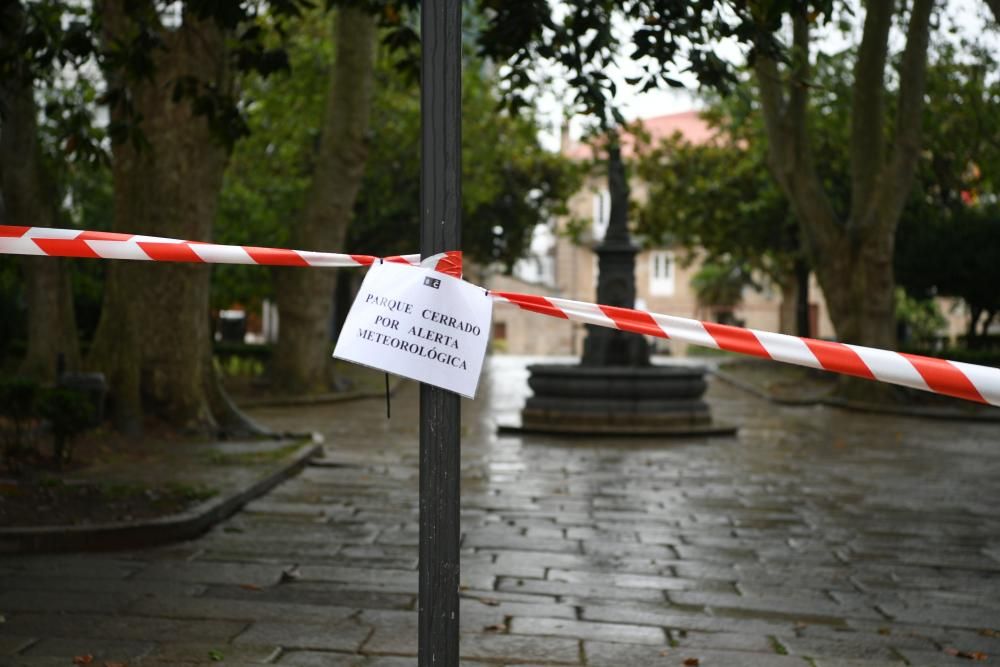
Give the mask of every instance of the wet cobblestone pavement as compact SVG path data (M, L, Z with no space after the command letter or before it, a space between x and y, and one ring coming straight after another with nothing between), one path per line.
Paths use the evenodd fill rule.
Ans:
M861 415L825 408L780 408L716 382L708 394L716 417L744 425L738 438L594 440L495 436L497 419L513 419L525 395L523 360L496 356L475 401L463 405L462 665L551 665L854 666L991 664L1000 660L1000 426ZM417 452L416 386L408 384L394 397L390 422L380 401L253 411L256 418L278 429L319 429L328 437L325 457L198 540L161 549L113 554L4 557L0 562L0 665L71 665L73 656L93 655L93 664L166 665L198 664L392 667L416 664Z

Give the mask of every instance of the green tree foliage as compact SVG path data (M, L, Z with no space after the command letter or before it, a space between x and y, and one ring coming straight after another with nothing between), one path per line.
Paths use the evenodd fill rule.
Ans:
M642 140L638 173L649 186L648 200L640 212L638 230L652 245L675 244L688 250L687 262L700 255L703 260L742 276L761 275L782 290L782 327L785 332L810 335L806 306L810 262L787 198L767 169L768 142L758 102L758 88L754 78L746 76L730 85L727 94L705 93L709 105L703 115L715 132L709 142L693 145L678 134L654 146ZM849 116L845 100L849 98L851 52L817 54L813 82L815 100L809 119L816 142L825 158L818 167L836 210L846 210L849 200L846 136L849 130Z
M602 133L624 123L616 101L617 89L609 74L620 54L627 53L639 71L628 83L643 92L656 88L684 86L679 77L684 73L694 74L702 85L723 90L737 81L736 66L717 56L717 42L726 39L751 44L756 52L771 53L781 51L775 35L782 22L782 11L808 7L820 13L829 13L833 0L784 0L777 2L700 1L695 3L666 0L581 0L561 4L548 0L482 0L488 18L479 40L480 53L506 65L501 75L506 101L516 108L530 106L533 96L550 87L554 79L563 78L569 91L566 98L574 113L588 115Z
M910 293L923 297L938 295L961 297L969 307L970 317L967 342L971 348L982 344L987 330L1000 310L1000 234L1000 207L996 203L985 205L961 205L954 208L925 211L923 216L907 222L901 230L896 265L900 281Z
M463 250L468 258L481 264L501 263L508 270L527 252L533 227L564 211L565 200L580 186L581 174L570 162L543 149L537 141L538 125L528 113L510 114L500 110L492 79L480 61L470 60L463 75L463 105L462 182ZM350 247L359 251L389 254L412 252L417 243L419 226L419 167L420 122L419 93L414 85L385 67L380 69L373 118L373 140L368 167L355 211L355 220L348 233Z
M961 297L971 311L967 342L972 348L982 343L987 329L1000 311L1000 225L1000 147L995 130L1000 118L1000 64L991 49L967 41L957 46L948 43L940 44L928 73L928 105L925 118L926 138L918 175L919 186L908 203L899 232L895 264L898 279L911 295L924 298L934 295Z
M244 110L249 135L237 144L226 171L215 229L215 238L219 243L287 247L289 240L289 224L299 213L311 181L311 154L318 140L326 94L329 69L333 64L334 50L325 13L313 11L296 21L286 43L291 71L279 76L264 77L252 72L247 74L241 83ZM255 267L219 265L213 268L212 300L215 307L226 307L237 301L250 306L272 295L271 273Z
M745 266L726 261L722 262L709 261L703 265L691 279L691 286L695 293L699 306L715 309L717 321L729 320L733 309L742 302L743 290L747 287L756 287L751 276L747 271ZM729 321L723 323L734 323Z
M758 75L760 109L765 122L770 170L788 198L823 289L839 337L859 343L889 348L894 342L894 282L891 268L893 240L919 155L927 44L935 0L915 0L901 22L905 36L898 66L890 75L887 65L895 57L890 48L890 27L898 17L896 2L873 2L865 4L862 33L850 80L849 203L846 213L838 211L821 173L822 156L808 113L814 98L814 35L817 25L835 16L833 0L791 0L753 3L726 1L689 3L637 0L615 3L602 0L584 0L556 13L546 0L525 0L498 6L483 49L510 65L506 78L514 104L544 81L546 67L564 71L578 107L593 115L602 129L609 129L609 117L621 123L614 104L615 88L606 75L606 65L624 44L631 44L630 54L644 74L629 82L645 88L675 84L670 75L685 67L703 83L723 90L736 80L734 65L720 60L711 50L724 37L745 45L746 62ZM887 113L886 89L898 89L895 117ZM624 22L625 30L614 30L615 19Z
M947 321L942 313L936 300L932 298L916 298L908 294L904 288L897 286L896 295L896 312L901 331L901 343L905 343L908 347L926 350L933 350L947 325Z
M254 70L266 75L285 68L282 49L267 47L257 17L263 5L255 2L205 2L163 3L113 0L85 4L56 0L5 3L0 8L0 88L28 87L21 100L44 100L42 128L52 124L60 135L45 143L32 123L12 132L15 106L7 99L1 103L5 134L49 148L57 167L69 156L99 164L111 159L113 179L113 230L208 240L214 206L226 153L245 130L231 79L232 72ZM109 265L105 274L101 315L86 364L109 375L114 393L117 425L137 428L144 410L170 418L175 426L207 431L222 423L219 410L207 402L225 403L212 376L207 319L208 273L195 267L128 267ZM34 324L52 305L30 296L53 291L36 288L53 281L38 271L29 272L29 323ZM58 183L46 200L58 210L70 177L60 168L51 169ZM7 159L5 175L24 179L37 171L31 159L20 163ZM17 223L67 227L61 219L16 213ZM268 13L293 16L301 7L295 0L267 3ZM106 131L93 131L92 117L100 105L108 108ZM28 359L54 357L52 353L32 354L40 327L29 326ZM157 302L160 309L136 311L132 303ZM61 340L77 340L74 332Z
M470 56L463 77L463 250L469 259L485 264L497 262L508 268L527 251L532 229L563 210L566 198L579 187L582 177L577 167L537 144L538 123L526 111L516 114L500 110L494 80L482 62ZM238 145L226 176L217 228L219 238L225 242L284 245L287 241L287 223L297 215L309 185L311 151L318 134L325 93L326 73L334 51L323 30L305 22L288 44L293 77L250 78L245 85L250 136ZM382 52L377 66L368 161L345 248L310 249L389 255L415 252L419 236L420 122L419 88L414 78L399 70L396 57ZM216 268L215 301L222 306L235 300L246 303L270 292L269 277L261 271L251 277L239 267Z
M652 245L677 245L687 249L689 262L700 254L704 261L714 264L741 267L746 271L761 271L779 285L789 280L799 253L797 231L785 197L779 192L766 170L758 136L736 138L721 127L715 141L694 145L675 134L643 156L638 165L638 174L649 186L648 201L641 209L637 231Z

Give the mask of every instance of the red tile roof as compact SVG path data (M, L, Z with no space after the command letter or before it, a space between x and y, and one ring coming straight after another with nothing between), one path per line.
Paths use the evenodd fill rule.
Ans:
M677 132L689 142L697 144L707 142L717 134L718 130L711 128L705 120L701 118L699 111L688 111L638 120L650 136L653 145ZM593 145L583 142L571 142L564 148L562 154L572 159L587 160L595 158ZM622 152L624 158L634 155L635 137L630 133L622 133Z

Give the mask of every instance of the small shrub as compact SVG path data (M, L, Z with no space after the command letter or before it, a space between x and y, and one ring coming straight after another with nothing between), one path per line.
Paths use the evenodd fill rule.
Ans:
M50 422L54 440L53 457L58 467L70 460L72 441L92 425L94 416L94 406L85 394L70 389L58 387L44 391L40 406L40 414Z
M0 415L3 419L2 432L4 460L9 470L16 472L26 455L34 449L35 431L35 422L38 417L38 405L41 391L38 382L23 378L15 378L0 381Z

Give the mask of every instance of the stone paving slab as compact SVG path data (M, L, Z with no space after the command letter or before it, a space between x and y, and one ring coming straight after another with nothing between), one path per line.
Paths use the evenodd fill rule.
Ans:
M0 593L0 608L8 612L44 612L54 609L70 612L97 612L114 614L122 610L136 598L138 594L107 593L103 591L73 592L25 590L9 590Z
M339 623L357 613L355 609L347 607L274 602L265 602L258 600L240 600L198 597L166 596L156 597L145 597L128 604L127 613L138 616L183 619L210 619L256 621L261 620L279 620L296 619L310 623Z
M478 659L491 662L520 662L531 661L539 663L578 664L580 659L579 640L564 638L492 634L463 634L460 641L460 656L467 659Z
M462 666L683 665L750 667L866 667L995 664L1000 652L1000 424L936 422L842 413L829 408L783 408L762 402L727 386L712 386L708 399L719 418L744 424L738 438L615 441L541 436L496 437L492 426L523 399L524 370L514 361L495 356L477 401L464 403L461 625ZM135 665L247 665L396 667L416 664L417 504L416 390L408 384L394 397L392 421L385 421L382 402L257 409L254 417L280 430L322 430L329 442L322 459L196 540L161 548L107 554L0 556L0 666L65 667L75 654L127 660ZM948 653L983 654L983 662Z
M308 623L296 618L290 618L284 621L258 620L233 640L233 644L255 646L259 645L279 646L285 649L357 651L371 634L371 629L354 618L346 619L337 623Z
M794 632L796 626L794 622L750 617L738 618L713 616L706 614L690 612L664 606L638 605L606 606L588 605L581 607L581 617L586 620L600 621L668 628L673 632L731 632L767 635Z
M683 667L687 661L697 660L700 667L808 667L808 663L801 658L774 654L742 651L727 651L692 648L643 646L595 641L584 641L585 665L600 667L617 667L623 665L655 665Z
M754 634L735 632L680 632L671 630L670 634L672 646L683 649L701 649L758 652L771 654L775 652L777 644L774 637L761 634Z
M205 591L206 586L199 584L180 584L176 582L140 582L128 579L93 578L69 576L47 576L41 577L26 573L22 576L12 576L0 577L0 596L24 593L31 597L65 593L69 596L94 594L99 595L114 595L126 598L144 596L172 595L177 594L189 596L198 595ZM0 609L11 608L0 605Z
M43 639L35 643L21 654L27 657L52 657L61 658L69 663L75 656L92 655L94 663L99 665L105 662L137 662L152 651L156 645L151 641L134 641L114 639L98 640L91 638L80 637L76 638Z
M9 662L5 663L5 667L67 667L68 664L73 664L65 657L49 657L27 656L19 655L9 657Z
M141 665L175 665L221 663L226 666L231 663L254 664L272 664L282 653L282 649L276 645L230 645L222 646L217 644L197 643L168 643L159 644L141 660Z
M207 589L205 595L212 598L250 602L283 602L295 604L330 605L340 608L347 607L354 609L366 608L375 609L411 609L415 602L415 596L353 589L348 585L336 583L303 583L294 582L278 586L263 588L228 585L224 586L212 586Z
M576 638L582 640L588 638L626 643L653 644L666 644L667 638L662 629L641 626L561 619L533 618L514 618L510 626L511 633L518 634Z

